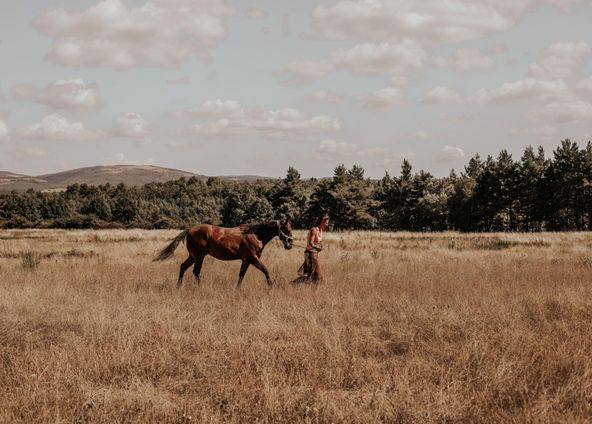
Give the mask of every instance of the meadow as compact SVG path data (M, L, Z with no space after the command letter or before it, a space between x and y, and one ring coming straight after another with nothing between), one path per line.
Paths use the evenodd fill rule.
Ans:
M402 423L591 422L592 412L592 233L494 234L349 232L325 234L326 248L319 256L327 279L320 285L290 285L303 258L301 249L285 250L276 238L262 255L276 285L269 290L261 273L251 267L240 290L235 289L240 262L218 262L208 256L203 265L201 286L196 288L190 271L181 290L174 289L179 265L186 256L185 246L180 245L173 258L163 263L150 260L179 231L107 230L102 231L0 230L0 422L184 423L207 422L398 422ZM304 244L304 232L296 232L297 243Z

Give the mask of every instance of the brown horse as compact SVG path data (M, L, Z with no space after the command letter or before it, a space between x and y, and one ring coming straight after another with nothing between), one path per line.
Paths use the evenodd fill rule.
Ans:
M177 289L181 286L184 273L194 263L193 273L198 286L200 282L200 273L204 258L208 254L219 260L242 260L237 288L241 286L242 281L249 266L252 265L264 273L267 283L271 287L272 283L267 269L260 260L263 249L272 239L278 236L287 250L292 249L292 227L289 220L283 221L278 220L260 224L248 225L243 224L237 227L223 227L205 224L195 226L180 233L153 260L158 261L166 259L172 255L180 242L185 240L189 256L181 265L177 285Z

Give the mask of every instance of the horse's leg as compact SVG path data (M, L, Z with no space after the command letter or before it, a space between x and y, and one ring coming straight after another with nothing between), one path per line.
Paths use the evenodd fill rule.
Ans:
M239 274L239 279L236 287L237 289L241 286L243 279L250 264L246 261L243 261L241 265L240 271Z
M250 264L252 265L264 273L268 286L271 288L273 284L270 278L269 273L267 269L263 264L258 257L254 255L254 256L250 258Z
M183 276L186 270L193 264L194 260L190 255L180 266L180 270L178 279L176 287L179 288L182 284L182 282Z
M199 286L200 282L200 274L203 262L205 255L201 255L200 257L199 255L195 261L195 264L193 270L193 274L195 279L196 285L197 286Z

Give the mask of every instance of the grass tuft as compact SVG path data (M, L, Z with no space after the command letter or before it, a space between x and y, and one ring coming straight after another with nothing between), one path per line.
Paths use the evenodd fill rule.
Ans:
M37 267L39 263L39 259L36 256L32 251L26 251L21 254L21 264L22 268L28 271L34 271Z

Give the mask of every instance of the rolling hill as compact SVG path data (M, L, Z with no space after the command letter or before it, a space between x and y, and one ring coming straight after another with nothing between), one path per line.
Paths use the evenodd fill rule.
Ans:
M187 178L194 177L207 180L208 176L193 173L185 171L149 165L114 165L112 166L95 166L76 169L50 174L32 176L0 171L0 191L8 191L12 190L23 191L30 189L45 191L60 190L64 189L69 185L77 183L81 184L98 185L109 183L115 185L121 183L132 186L138 186L153 182L162 182L179 179L183 177ZM264 179L265 177L252 176L221 176L220 179L241 180L249 180Z

